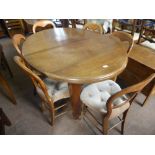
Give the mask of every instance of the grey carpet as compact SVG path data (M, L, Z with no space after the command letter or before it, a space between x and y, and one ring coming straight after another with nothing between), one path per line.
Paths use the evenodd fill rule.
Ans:
M27 76L20 70L13 60L13 55L17 55L16 51L13 46L11 40L7 38L2 38L4 39L0 39L0 42L3 46L6 57L13 72L15 78L10 78L10 77L7 71L3 71L3 73L12 88L15 95L17 101L17 105L13 105L5 95L0 88L0 105L11 121L13 126L9 127L6 127L6 134L11 135L38 135L42 134L45 135L49 134L70 135L74 134L75 135L80 135L101 134L94 131L93 126L90 125L89 122L87 124L83 119L75 120L73 119L71 111L57 119L56 118L55 125L51 127L46 118L44 114L40 111L39 106L40 100L38 96L33 96L33 88L31 82ZM153 96L145 107L141 107L138 103L141 103L144 99L144 95L140 94L130 109L125 126L125 134L130 135L136 135L155 134L155 105L154 100L155 102L155 97ZM110 131L109 134L116 135L120 134L120 125L118 127Z

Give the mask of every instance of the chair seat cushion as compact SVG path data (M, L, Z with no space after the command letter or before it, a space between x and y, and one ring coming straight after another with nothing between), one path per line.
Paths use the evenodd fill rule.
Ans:
M145 46L154 50L155 50L155 43L152 43L148 41L145 41L140 44L144 46Z
M68 83L64 82L59 82L54 80L48 79L50 78L46 78L43 80L47 88L47 91L49 95L53 100L55 102L61 99L67 98L70 97L68 86ZM42 97L46 99L44 94L41 88L39 87L35 88L37 89L38 94Z
M97 112L103 113L106 114L107 112L106 104L108 99L114 94L120 91L121 91L121 89L119 85L113 81L111 80L107 80L105 81L96 83L92 84L91 84L87 86L83 89L81 94L80 97L81 101L87 106L93 110ZM129 103L128 103L124 105L128 105L125 107L126 106L121 106L118 108L113 109L115 116L120 114L117 113L124 112L128 107L129 109ZM114 106L119 105L123 103L127 100L127 97L125 95L114 100L113 104ZM121 108L123 107L123 112L120 108Z

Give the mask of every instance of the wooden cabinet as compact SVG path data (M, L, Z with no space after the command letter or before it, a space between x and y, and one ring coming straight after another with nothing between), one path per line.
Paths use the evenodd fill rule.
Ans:
M0 37L3 37L7 35L3 21L4 20L0 20Z
M130 85L132 85L139 82L143 80L153 73L155 72L155 50L150 49L146 47L144 47L140 45L134 45L134 46L129 56L128 63L126 69L122 72L124 73L120 74L119 78L126 82L125 83L125 84ZM155 81L153 81L148 85L146 86L142 92L144 95L148 97L149 96L155 94Z
M19 33L24 34L25 33L25 29L23 23L23 21L18 19L4 19L4 23L9 36L11 37L15 34Z

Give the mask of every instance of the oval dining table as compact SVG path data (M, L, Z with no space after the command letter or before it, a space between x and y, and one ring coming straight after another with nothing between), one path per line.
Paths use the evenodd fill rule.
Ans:
M63 81L68 82L70 91L73 116L76 120L81 115L81 109L80 94L82 89L82 85L101 81L108 79L113 79L119 75L123 71L127 64L127 54L123 43L117 38L112 35L108 34L103 35L93 32L87 30L72 28L55 28L41 31L28 37L24 43L22 49L23 55L25 59L31 66L44 74L49 78L59 81Z

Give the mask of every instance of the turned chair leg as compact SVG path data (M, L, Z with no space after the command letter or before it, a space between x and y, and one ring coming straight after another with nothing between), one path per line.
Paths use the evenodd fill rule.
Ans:
M109 123L108 119L104 119L103 122L103 134L106 135L108 134L109 124Z
M127 117L128 110L123 113L123 118L122 116L123 121L121 127L121 133L123 136L124 132L124 128L126 120L126 115Z

